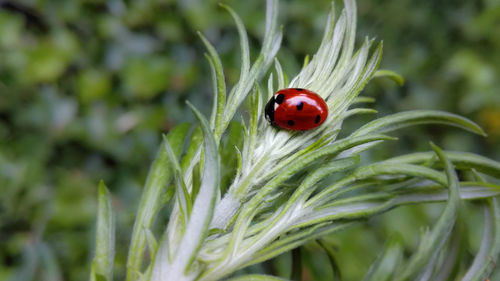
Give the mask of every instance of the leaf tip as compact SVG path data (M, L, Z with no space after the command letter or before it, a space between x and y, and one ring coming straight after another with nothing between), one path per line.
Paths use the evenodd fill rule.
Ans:
M105 181L101 179L99 183L99 188L98 186L99 191L99 195L106 194L107 192L107 187L104 182Z

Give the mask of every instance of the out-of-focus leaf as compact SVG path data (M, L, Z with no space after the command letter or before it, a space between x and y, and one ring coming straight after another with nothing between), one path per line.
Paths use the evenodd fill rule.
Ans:
M142 99L150 99L154 97L167 89L170 81L168 78L171 74L173 66L172 62L168 58L161 56L156 57L150 57L138 59L131 59L126 66L123 72L125 89L133 96Z
M102 180L99 185L97 225L96 232L96 243L95 256L92 262L92 271L90 280L99 280L99 278L104 278L104 280L111 281L113 278L113 268L115 253L115 221L114 214L109 193Z
M337 261L336 255L334 250L333 245L328 244L328 242L321 239L317 240L318 244L322 247L327 254L329 259L331 268L333 272L333 280L342 280L341 277L341 272L339 267Z
M387 70L377 70L374 75L373 77L386 77L392 80L398 84L400 86L404 85L404 78L399 74L393 71Z
M486 280L496 267L496 263L500 250L500 209L496 198L488 199L488 206L484 208L484 216L485 216L482 240L480 248L472 264L464 276L462 280L467 281Z
M393 275L395 271L401 263L401 261L403 254L403 250L399 239L392 237L386 244L384 250L375 261L371 266L369 270L364 277L362 281L384 281L389 280Z
M90 69L79 74L77 83L78 89L78 93L79 97L82 102L86 103L94 101L101 99L110 93L112 85L111 84L111 79L109 76L109 74L103 71L95 69Z

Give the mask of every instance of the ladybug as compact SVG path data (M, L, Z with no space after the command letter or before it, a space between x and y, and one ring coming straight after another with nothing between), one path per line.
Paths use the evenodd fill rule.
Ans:
M265 110L266 119L273 125L282 128L290 130L309 130L320 126L326 119L328 115L328 108L326 103L322 97L315 93L309 90L300 88L289 88L279 90L276 92L266 105Z

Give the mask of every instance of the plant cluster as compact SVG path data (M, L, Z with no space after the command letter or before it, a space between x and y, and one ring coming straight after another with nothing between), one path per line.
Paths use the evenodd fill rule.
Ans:
M431 110L421 110L402 112L378 118L351 132L342 132L343 123L348 117L376 112L360 106L373 100L358 95L372 78L386 76L402 84L402 78L390 71L378 69L382 54L382 44L366 38L359 49L355 48L356 22L356 6L353 0L346 0L338 18L333 8L329 15L322 41L315 55L305 61L302 70L290 80L275 56L280 47L282 35L277 23L278 1L267 0L266 29L260 53L252 64L250 57L247 33L241 20L231 8L223 6L233 17L240 37L241 55L240 79L228 92L221 60L212 44L200 33L208 51L207 58L212 71L214 100L211 116L207 118L188 102L200 125L195 130L188 124L176 126L165 138L150 169L140 202L131 239L127 264L127 280L216 280L229 277L238 270L267 260L399 206L432 202L446 202L446 207L433 227L423 233L419 246L412 255L405 256L398 242L388 241L386 248L366 274L364 280L444 280L460 277L464 280L482 280L491 274L500 249L500 209L496 197L500 189L489 177L500 178L500 163L476 154L443 150L431 143L429 152L417 152L377 161L362 158L364 152L382 144L398 141L389 133L410 126L435 123L455 126L479 135L485 135L482 129L470 120L451 113ZM263 105L277 89L290 87L306 88L318 93L327 101L330 115L323 125L310 131L294 132L277 129L268 124L263 115ZM469 268L462 268L456 245L452 243L459 211L463 200L475 200L484 208L483 238L479 250ZM96 252L92 265L91 280L112 280L114 253L114 216L107 187L100 183ZM170 217L164 231L159 238L152 230L156 216L167 203L170 208ZM276 280L280 278L261 274L237 276L232 280ZM249 102L248 118L235 118L238 109L247 98ZM264 87L261 81L272 64L274 68ZM334 251L328 251L334 261Z

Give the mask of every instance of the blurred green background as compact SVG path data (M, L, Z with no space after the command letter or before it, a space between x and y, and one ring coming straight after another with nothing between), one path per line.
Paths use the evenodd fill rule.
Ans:
M122 280L130 232L145 176L163 133L180 123L195 121L183 102L188 99L208 115L211 105L212 88L209 68L204 57L204 49L196 33L200 30L215 45L223 60L228 85L235 84L239 74L239 43L234 25L227 13L218 7L219 0L129 0L13 0L0 3L0 280L87 280L92 251L98 180L103 179L111 190L117 215L116 280ZM454 129L440 126L419 127L401 132L396 146L382 147L369 157L377 159L407 152L429 150L428 141L432 140L445 149L471 151L499 160L500 155L500 3L496 0L458 1L360 0L358 4L358 37L360 42L366 35L384 41L384 54L381 68L393 70L404 76L407 83L402 87L387 79L374 79L362 94L378 99L373 106L383 115L411 109L439 109L461 114L479 123L490 137L483 138ZM439 205L421 207L407 207L371 220L366 224L328 238L338 245L339 265L345 280L359 280L390 234L401 233L404 244L410 251L418 239L418 229L433 222L441 210ZM280 2L280 21L284 27L284 40L278 57L289 76L295 75L299 70L305 55L314 53L320 41L330 1L291 0ZM237 11L247 26L253 56L257 53L264 27L265 1L247 1L229 0L224 2ZM304 280L331 280L327 259L312 258L321 250L313 243L304 248ZM290 257L285 255L272 262L249 269L288 274ZM470 245L476 249L481 231L480 213L471 205L469 215L477 223L463 226L471 229ZM347 121L346 128L351 130L370 118L365 117Z

